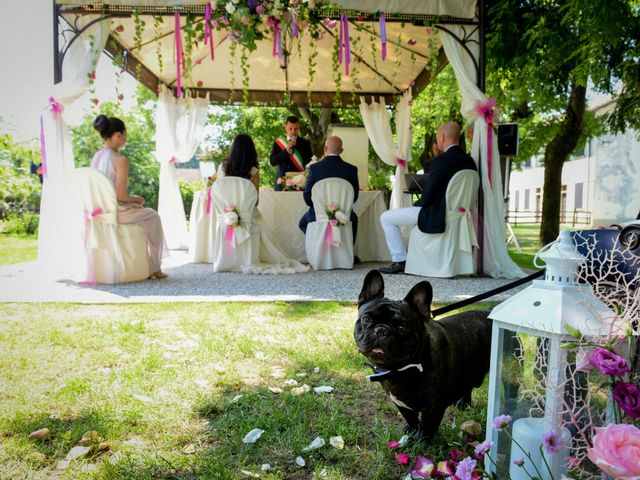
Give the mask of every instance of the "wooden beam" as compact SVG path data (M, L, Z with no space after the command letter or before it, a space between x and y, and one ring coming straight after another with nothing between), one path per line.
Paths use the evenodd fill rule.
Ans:
M433 70L425 68L421 72L415 79L413 88L412 93L413 98L420 94L438 73L448 64L448 60L442 47L438 50L438 63L437 67Z
M121 56L125 59L123 67L128 72L157 96L159 85L162 83L154 73L129 51L113 36L109 34L105 47L105 51L112 59ZM139 69L139 78L138 76Z
M336 94L332 92L318 92L294 91L287 94L281 91L261 90L248 90L248 104L253 105L278 107L286 106L285 102L288 95L291 105L300 107L309 105L309 95L311 99L311 106L317 106L330 107L336 104ZM234 90L230 98L230 91L225 89L191 88L187 90L200 97L210 94L210 103L215 104L239 105L243 104L243 90ZM340 106L350 107L358 107L361 97L383 97L388 104L397 103L397 95L389 93L367 92L358 92L354 94L350 92L341 92L338 97Z

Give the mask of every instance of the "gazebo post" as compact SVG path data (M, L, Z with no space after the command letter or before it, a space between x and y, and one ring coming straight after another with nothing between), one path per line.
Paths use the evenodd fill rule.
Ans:
M54 78L54 84L59 84L62 80L62 68L60 59L59 42L59 9L56 0L52 0L53 6L52 14L53 20L53 56Z

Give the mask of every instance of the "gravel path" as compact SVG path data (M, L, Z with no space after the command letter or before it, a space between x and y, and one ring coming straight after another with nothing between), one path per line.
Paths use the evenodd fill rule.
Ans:
M163 268L169 276L165 279L116 285L83 286L73 282L57 282L45 279L39 273L35 262L0 267L0 302L54 302L99 303L250 301L271 301L275 300L296 301L321 301L325 300L356 301L366 274L370 269L385 266L379 263L366 263L355 266L353 270L312 271L293 275L248 275L240 273L214 273L210 264L189 264L187 254L182 252L172 252L172 256L163 263ZM479 278L436 279L407 275L385 275L386 296L393 299L403 298L412 286L422 280L429 280L433 287L435 302L449 303L479 294L509 282L503 279ZM504 300L518 290L514 289L497 296L491 300Z

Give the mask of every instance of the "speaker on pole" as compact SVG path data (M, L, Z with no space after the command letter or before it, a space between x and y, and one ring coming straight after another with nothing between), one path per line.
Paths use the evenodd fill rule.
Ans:
M515 156L518 154L519 136L518 123L504 123L498 125L497 131L498 135L498 148L501 156Z

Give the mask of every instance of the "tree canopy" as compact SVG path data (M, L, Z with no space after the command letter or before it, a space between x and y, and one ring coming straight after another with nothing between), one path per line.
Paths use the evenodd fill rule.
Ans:
M613 0L606 2L595 0L552 0L541 2L522 0L501 0L494 2L489 12L490 26L487 48L490 61L488 69L492 74L489 89L496 93L508 116L524 125L523 145L526 153L534 154L540 145L544 146L545 180L544 185L541 235L541 243L547 243L556 239L559 229L561 178L563 164L585 136L597 131L598 125L587 111L586 95L588 86L597 92L616 94L622 89L613 113L602 119L613 130L639 126L638 101L640 91L638 57L640 22L640 7L637 0Z

